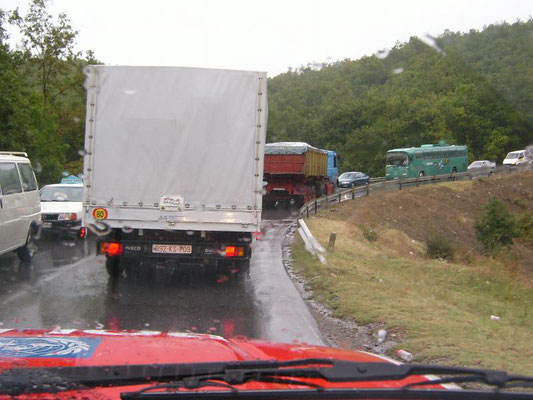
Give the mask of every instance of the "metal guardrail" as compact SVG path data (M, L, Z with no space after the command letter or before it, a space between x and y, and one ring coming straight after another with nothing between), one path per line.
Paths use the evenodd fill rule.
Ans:
M360 197L369 196L371 192L396 190L402 190L402 188L412 186L419 186L420 184L435 183L445 181L453 181L479 178L489 176L493 174L508 173L533 169L533 164L522 167L499 167L494 170L479 172L469 172L455 173L444 175L424 176L415 178L388 180L384 177L370 178L370 181L366 185L358 187L354 187L336 192L332 194L315 199L303 205L299 210L299 216L303 218L308 217L312 214L317 214L319 210L329 207L331 204L335 204Z

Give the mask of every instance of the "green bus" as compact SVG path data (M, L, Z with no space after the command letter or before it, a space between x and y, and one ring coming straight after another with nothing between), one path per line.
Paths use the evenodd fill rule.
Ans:
M462 145L434 144L426 144L416 148L404 148L389 150L386 155L386 179L399 179L455 173L467 171L468 157L467 147Z

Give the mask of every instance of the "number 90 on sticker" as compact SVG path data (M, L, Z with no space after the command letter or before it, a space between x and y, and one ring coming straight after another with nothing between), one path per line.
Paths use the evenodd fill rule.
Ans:
M100 220L106 219L108 217L108 213L106 209L104 208L97 208L93 210L92 215L95 219Z

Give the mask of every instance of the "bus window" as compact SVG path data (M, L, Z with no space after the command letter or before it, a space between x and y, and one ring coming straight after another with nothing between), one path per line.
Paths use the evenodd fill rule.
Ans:
M387 165L400 166L404 166L408 165L408 157L407 153L401 152L394 152L392 153L388 153L386 159L386 161Z

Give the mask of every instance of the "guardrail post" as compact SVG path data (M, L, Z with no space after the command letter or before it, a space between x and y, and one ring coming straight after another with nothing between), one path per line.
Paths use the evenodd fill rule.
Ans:
M355 198L355 189L353 186L351 191L352 193L352 200L356 199Z
M338 203L342 202L341 201L341 193L339 193Z
M400 177L399 182L399 191L403 190L402 189L402 180Z
M315 214L316 216L318 208L318 204L316 200L315 200L314 204Z
M416 182L416 187L420 186L419 185L419 178L417 175Z
M332 232L331 234L330 232L330 236L328 244L328 251L333 252L334 250L336 238L336 233Z
M366 185L366 196L369 196L369 182L367 182Z

